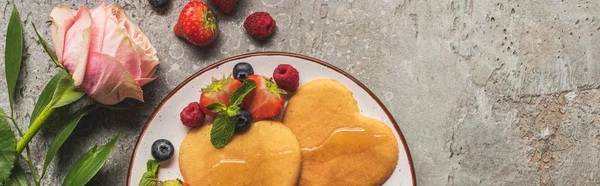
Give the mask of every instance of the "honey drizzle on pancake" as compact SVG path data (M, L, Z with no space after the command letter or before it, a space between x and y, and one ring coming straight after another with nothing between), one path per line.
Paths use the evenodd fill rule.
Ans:
M372 147L386 142L388 140L382 139L388 135L384 134L381 134L370 131L360 127L343 127L335 130L324 142L317 146L313 147L307 147L301 148L302 156L310 159L314 161L326 162L338 157L360 153Z

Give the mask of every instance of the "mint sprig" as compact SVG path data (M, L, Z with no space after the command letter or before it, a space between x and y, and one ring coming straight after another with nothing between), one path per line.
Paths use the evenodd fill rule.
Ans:
M236 116L237 112L240 110L240 106L244 99L246 95L252 91L256 86L256 82L251 79L247 79L243 81L242 85L235 90L232 94L230 98L230 106L228 107L222 103L216 102L208 105L207 108L213 112L218 112L219 114L215 119L213 126L211 130L211 142L215 148L222 148L229 143L233 136L235 130Z
M153 159L149 159L147 162L147 170L143 175L141 180L140 181L139 186L156 186L160 181L158 178L158 170L160 165L159 162Z

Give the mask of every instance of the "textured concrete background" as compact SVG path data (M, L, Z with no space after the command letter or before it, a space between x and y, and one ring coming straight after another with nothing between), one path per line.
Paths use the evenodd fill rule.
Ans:
M90 185L124 185L132 152L139 133L153 109L168 92L187 77L202 68L221 59L248 52L265 51L282 51L299 53L324 60L349 72L364 83L383 100L395 117L404 133L413 157L418 183L424 185L600 185L600 48L600 1L568 0L523 1L511 0L393 0L371 1L345 0L241 0L232 15L217 14L222 34L212 46L203 48L192 46L170 32L186 0L174 0L173 6L162 12L153 10L145 0L120 0L132 18L146 33L158 51L161 62L158 72L160 78L145 87L146 104L144 109L125 112L101 110L84 119L52 164L43 185L57 185L76 158L95 144L104 143L120 132L121 137L109 161L92 181ZM25 26L25 60L17 97L18 121L25 127L36 99L44 85L57 71L35 38L31 23L35 23L45 38L50 39L47 21L52 8L63 3L76 7L82 5L93 8L97 1L17 0ZM267 11L273 15L278 25L277 35L263 44L247 36L241 26L245 17L255 11ZM40 165L56 129L49 127L36 136L32 144L36 163ZM5 31L13 0L1 2L0 27L0 46L4 49ZM7 94L4 88L0 92L0 107L8 109ZM4 87L4 69L0 69L0 81Z

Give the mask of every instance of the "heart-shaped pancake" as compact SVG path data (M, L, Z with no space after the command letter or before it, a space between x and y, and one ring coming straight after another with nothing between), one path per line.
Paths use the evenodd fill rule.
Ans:
M278 122L272 121L260 121L252 124L248 131L242 134L236 134L230 142L224 147L220 149L213 147L210 140L210 133L212 124L200 127L189 132L182 142L179 152L179 159L180 169L185 182L193 186L208 185L214 186L219 185L227 186L250 185L273 186L291 186L296 185L300 171L301 159L300 149L296 138L289 128Z
M355 185L380 185L384 183L394 170L397 163L399 149L394 134L390 128L381 121L364 116L360 112L351 91L338 81L330 79L319 79L310 82L300 87L295 94L289 101L283 117L283 123L292 130L299 142L302 154L302 169L299 181L299 185L317 186L322 185L342 185L346 186Z

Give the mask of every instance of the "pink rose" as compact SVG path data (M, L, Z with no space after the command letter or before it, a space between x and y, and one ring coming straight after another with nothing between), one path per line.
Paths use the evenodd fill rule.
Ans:
M80 86L89 96L104 104L110 105L118 103L128 97L143 101L143 93L141 87L157 78L155 73L159 60L156 55L156 51L140 28L132 23L122 7L115 2L107 6L102 2L94 9L90 10L85 7L81 7L76 11L65 5L54 8L51 13L52 24L51 28L52 38L58 60L69 72L72 76L76 86Z

